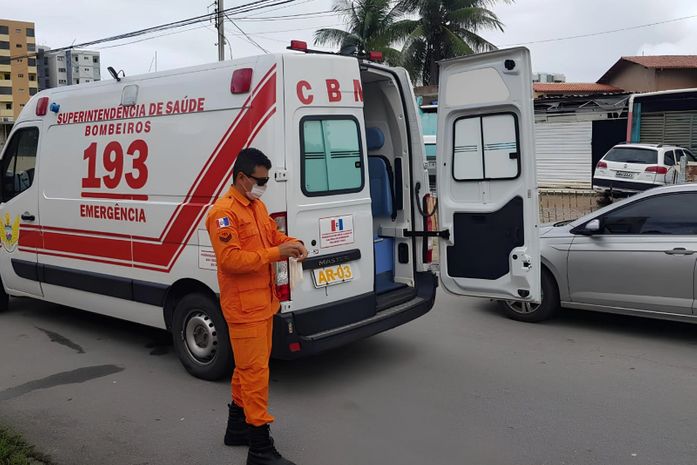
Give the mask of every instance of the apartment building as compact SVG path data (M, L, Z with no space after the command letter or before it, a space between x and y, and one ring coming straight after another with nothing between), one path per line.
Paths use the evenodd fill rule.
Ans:
M36 47L34 23L10 20L0 18L0 124L9 125L17 118L23 107L31 97L38 92L38 83L36 61Z
M72 49L62 51L52 52L49 50L43 53L43 60L42 64L45 65L48 87L55 87L85 83L100 80L100 57L99 52L95 51L81 50Z

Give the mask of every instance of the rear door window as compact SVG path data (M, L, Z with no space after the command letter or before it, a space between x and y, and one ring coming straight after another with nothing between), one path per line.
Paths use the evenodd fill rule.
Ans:
M357 119L349 116L343 117L313 117L302 118L300 125L301 139L301 165L302 169L301 178L303 192L308 196L342 194L362 191L364 184L364 176L362 146Z
M658 154L656 150L631 147L614 147L607 153L603 159L610 162L628 163L647 164L657 164L658 158Z
M664 164L668 166L674 166L676 162L675 161L674 151L666 151L664 155ZM679 154L678 159L679 159L681 155L681 151L675 151L678 152L678 156Z

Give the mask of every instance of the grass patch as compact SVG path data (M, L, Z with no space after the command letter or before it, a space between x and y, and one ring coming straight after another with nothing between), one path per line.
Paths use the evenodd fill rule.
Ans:
M30 445L18 435L4 428L0 427L0 465L50 465L50 460L44 455L36 451L34 446Z

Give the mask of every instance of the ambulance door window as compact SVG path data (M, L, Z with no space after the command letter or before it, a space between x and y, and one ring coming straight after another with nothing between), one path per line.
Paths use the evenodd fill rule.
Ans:
M33 184L36 161L39 133L39 129L34 127L20 129L14 133L9 143L2 160L2 196L1 201L6 202L28 189Z
M519 176L521 170L518 143L518 122L515 114L509 113L460 118L455 121L454 126L453 163L453 176L456 181L473 181L514 179Z
M303 192L308 196L312 196L342 194L362 191L364 183L364 174L362 160L362 147L357 119L350 117L330 117L306 117L300 122L301 138L301 160L302 172L301 179Z

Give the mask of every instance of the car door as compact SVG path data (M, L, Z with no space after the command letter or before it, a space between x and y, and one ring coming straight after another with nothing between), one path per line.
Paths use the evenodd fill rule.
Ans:
M0 261L0 274L5 288L16 294L22 294L34 297L42 296L41 288L36 276L37 255L36 248L40 247L41 239L38 217L38 185L35 172L40 136L40 128L38 124L27 122L17 124L6 145L0 161L0 171L3 175L0 179L0 221L2 221Z
M664 193L642 198L613 210L599 217L600 232L591 236L578 235L573 241L568 258L568 274L571 300L576 303L598 306L677 314L691 314L694 300L694 276L697 257L697 192Z
M530 54L524 47L448 60L440 63L436 185L439 203L439 221L446 237L440 241L441 280L446 290L452 293L500 299L540 301L540 262L538 228L538 200L536 183Z

